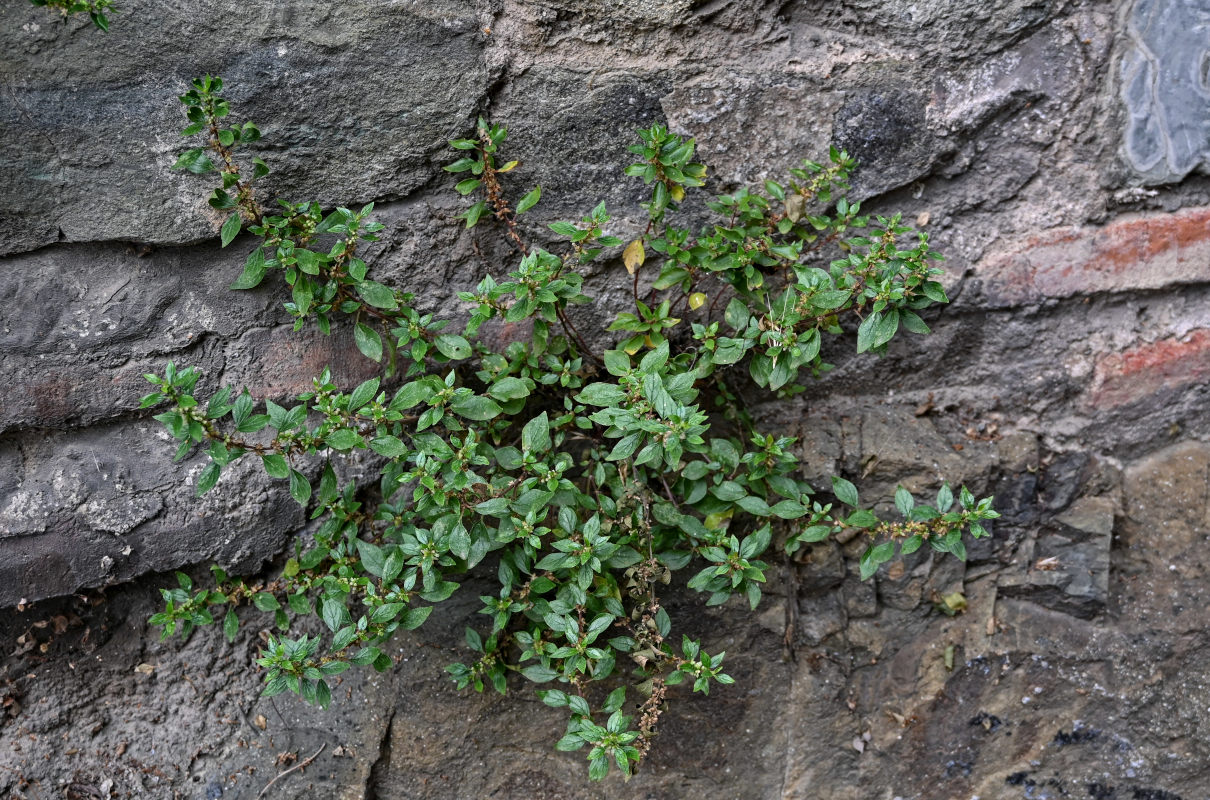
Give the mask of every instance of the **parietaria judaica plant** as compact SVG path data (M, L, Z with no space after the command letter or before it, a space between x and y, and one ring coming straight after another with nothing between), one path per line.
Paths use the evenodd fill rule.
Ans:
M965 559L964 533L985 537L993 500L943 486L930 506L900 487L893 498L902 520L884 520L862 504L852 482L837 476L822 493L799 477L794 439L761 433L737 399L748 382L784 397L805 390L798 380L828 371L819 351L823 335L842 335L842 319L857 320L857 351L882 354L897 331L928 332L918 310L947 301L927 237L892 217L869 217L844 197L854 160L833 148L827 164L804 162L787 180L719 197L708 204L719 220L697 233L674 225L685 192L702 187L707 167L693 161L695 143L656 125L641 131L626 173L650 187L646 227L622 247L603 202L579 219L553 221L554 253L527 240L517 219L541 200L537 186L511 205L504 179L518 164L500 159L506 128L480 120L472 136L453 140L456 190L474 201L462 215L468 228L492 218L519 254L509 273L485 276L474 291L460 294L471 310L462 330L414 308L414 296L370 279L362 254L383 227L369 218L374 206L326 211L313 201L262 206L254 190L269 168L244 150L261 136L255 124L231 122L221 79L205 77L181 97L190 124L182 133L201 142L182 154L175 167L220 179L208 203L228 215L220 230L223 247L244 231L258 238L232 288L246 290L282 278L296 330L313 322L327 335L337 319L349 318L358 349L385 371L346 392L328 369L314 379L313 389L282 405L227 386L204 399L195 395L199 372L170 363L142 402L179 442L178 460L201 448L209 461L196 482L200 496L239 458L256 458L320 524L270 581L250 582L213 567L214 584L198 588L182 573L152 621L168 636L220 621L229 639L237 633L242 605L273 615L277 630L261 653L266 696L291 691L320 706L330 702L330 679L353 665L392 668L384 643L398 630L416 628L461 585L453 578L469 570L495 572L499 590L481 597L483 622L465 630L468 659L446 668L458 687L506 692L511 679L535 682L545 705L566 709L570 719L556 749L587 750L589 778L600 779L614 766L629 776L645 755L678 684L702 693L734 681L723 669L725 656L678 632L659 595L679 570L711 606L740 594L755 610L770 565L761 558L771 546L786 553L855 528L870 542L859 562L863 580L891 559L926 546ZM608 325L616 346L596 353L572 323L571 307L588 303L579 266L618 254L632 277L633 307ZM375 453L381 474L372 486L341 479L341 459L359 449ZM496 351L477 335L492 320L531 325L533 335ZM289 638L292 617L313 614L323 620L327 634Z

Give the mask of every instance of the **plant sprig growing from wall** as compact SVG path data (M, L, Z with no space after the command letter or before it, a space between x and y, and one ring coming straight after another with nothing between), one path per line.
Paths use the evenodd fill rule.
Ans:
M660 716L682 685L697 693L734 682L723 670L724 656L679 631L660 597L675 573L688 569L687 585L715 606L737 595L756 609L769 566L762 558L773 544L788 552L855 528L870 542L858 565L864 580L889 560L924 547L965 558L964 532L984 537L992 500L944 485L930 506L900 488L894 499L902 520L883 520L838 476L823 494L800 478L794 439L761 433L736 399L748 382L786 394L802 390L800 375L823 373L820 338L841 333L845 317L858 324L857 350L882 353L899 328L927 331L916 311L945 299L926 235L909 232L898 217L869 219L843 198L853 161L833 149L829 165L806 162L783 184L766 181L763 193L740 191L710 203L720 221L696 233L671 224L687 190L701 186L707 169L692 161L694 144L657 125L640 132L636 163L625 170L651 187L647 227L624 248L621 259L633 275L634 309L615 318L616 347L593 353L572 323L569 308L589 302L578 267L620 246L603 203L580 219L551 222L552 251L526 241L516 219L541 199L536 187L512 205L502 179L516 164L495 161L506 131L480 120L475 137L451 142L461 155L446 169L469 174L456 189L476 198L464 216L468 227L494 216L519 252L512 269L460 295L471 311L462 332L411 307L412 297L370 279L358 253L382 226L368 220L371 208L324 211L315 203L280 203L283 213L269 216L254 198L253 185L268 170L254 158L247 181L235 147L257 140L255 125L230 125L219 79L203 78L183 97L190 123L184 134L206 139L176 162L179 168L222 176L209 204L229 213L220 238L226 247L242 228L259 237L234 288L251 289L279 270L291 292L285 307L299 328L312 319L327 334L336 314L352 315L356 344L367 357L396 366L400 379L372 378L346 392L326 369L309 391L282 405L226 386L207 399L196 397L197 371L169 364L142 406L168 405L156 417L180 443L178 460L200 447L209 459L196 481L202 495L240 458L254 458L321 522L313 535L299 540L277 579L254 585L216 569L214 587L196 589L186 576L164 594L166 609L151 619L169 635L221 620L228 638L238 632L240 604L272 614L279 632L260 654L270 696L287 690L324 705L330 698L329 680L352 664L391 668L384 644L396 630L415 628L460 586L455 576L472 569L495 574L498 589L481 597L483 622L465 630L469 659L447 669L459 688L504 690L522 679L541 684L543 702L570 714L558 750L587 749L590 778L599 779L614 765L628 776L652 745ZM496 350L477 337L482 326L499 321L530 326L531 336ZM371 486L341 479L343 458L368 449L381 471ZM329 631L323 636L288 636L292 616L316 614Z
M33 5L41 7L48 7L56 9L64 19L72 15L80 13L86 13L97 28L107 33L109 29L109 19L106 12L113 13L114 9L113 0L29 0Z

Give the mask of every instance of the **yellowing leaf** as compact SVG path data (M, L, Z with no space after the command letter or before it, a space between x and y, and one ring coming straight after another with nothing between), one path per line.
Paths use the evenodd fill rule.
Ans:
M503 166L496 171L502 173L508 172L518 166L519 162L520 161L514 160L508 162Z
M690 295L688 302L689 307L691 310L695 310L703 306L708 298L704 293L698 292Z
M638 341L622 346L624 350L628 355L635 355L642 347L644 342Z
M967 606L967 600L961 591L942 596L942 600L946 608L950 610L953 614L966 610Z
M685 193L683 186L679 185L673 185L669 192L671 197L674 202L679 202L683 200Z
M796 223L801 219L805 210L805 198L801 195L796 193L787 196L785 200L785 213L787 218Z
M645 250L641 239L632 241L625 249L623 253L623 257L624 263L629 273L633 275L639 266L643 264L645 260Z

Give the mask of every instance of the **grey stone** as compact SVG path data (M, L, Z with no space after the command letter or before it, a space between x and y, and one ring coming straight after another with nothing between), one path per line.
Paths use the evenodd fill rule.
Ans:
M1210 94L1210 81L1206 67L1210 52L1205 33L1206 26L1210 24L1210 5L1203 0L1176 3L1169 0L1135 0L1126 29L1129 45L1120 62L1121 97L1128 114L1122 153L1131 167L1151 181L1161 182L1179 180L1205 162L1210 152L1210 114L1206 110Z
M415 6L386 6L373 2L344 3L338 9L290 2L267 11L253 4L231 3L218 7L190 2L169 2L120 14L108 37L63 29L44 9L8 5L0 17L0 35L8 43L0 68L7 89L0 97L0 126L25 131L26 147L6 149L4 159L10 179L0 207L0 253L31 249L58 241L119 240L164 243L195 241L215 234L218 222L203 203L208 179L169 170L178 153L190 145L174 134L184 125L177 97L188 87L188 80L207 72L223 76L238 119L256 120L267 136L258 151L275 171L265 189L295 199L312 198L329 205L401 196L423 184L431 173L429 158L445 148L447 139L467 131L493 77L483 59L484 37L472 4L442 0Z
M1026 598L1043 606L1090 619L1104 610L1109 600L1111 542L1118 503L1108 497L1082 497L1038 532L1036 541L1028 557L1031 563L1024 572L1004 576L999 583L1002 596Z

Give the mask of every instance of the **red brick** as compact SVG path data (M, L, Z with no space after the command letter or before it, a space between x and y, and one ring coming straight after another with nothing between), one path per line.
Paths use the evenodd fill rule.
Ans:
M1122 352L1105 355L1097 361L1090 397L1091 405L1101 408L1112 407L1133 403L1166 389L1178 389L1210 378L1210 329L1203 328L1194 331L1180 339L1171 338L1140 345Z
M1025 246L1009 253L990 256L976 267L976 275L983 279L989 300L1011 305L1034 303L1049 298L1157 288L1191 282L1210 281L1210 209L1205 207L1121 220L1099 228L1088 227L1055 229L1033 238Z

